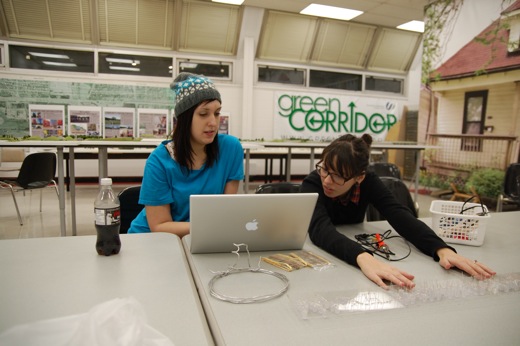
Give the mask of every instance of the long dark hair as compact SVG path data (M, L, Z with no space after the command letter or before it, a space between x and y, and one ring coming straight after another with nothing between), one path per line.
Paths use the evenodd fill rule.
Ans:
M174 129L171 134L175 159L181 166L184 171L185 168L187 175L191 171L194 164L193 151L191 144L191 128L195 109L202 104L206 104L217 99L209 99L203 101L182 113L177 116L177 121ZM207 156L206 161L206 167L211 167L214 162L218 160L219 153L218 136L216 136L213 142L205 146L205 151Z
M368 134L364 134L359 138L351 134L347 134L338 138L329 144L322 152L322 159L324 166L328 169L333 169L344 177L352 177L361 175L365 173L369 165L370 149L372 142L372 137Z

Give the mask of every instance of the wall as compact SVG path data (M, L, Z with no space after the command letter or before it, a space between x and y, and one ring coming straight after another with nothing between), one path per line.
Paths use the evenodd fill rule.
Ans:
M46 73L42 71L16 71L7 69L0 69L0 135L5 134L20 136L29 135L28 104L55 104L147 108L172 108L171 92L169 88L170 80L158 78L142 79L120 76L114 76L109 79L105 76L74 75L58 73ZM223 112L230 114L230 134L245 140L263 139L268 140L273 139L274 128L275 94L280 91L319 93L329 97L349 95L357 96L361 93L323 89L315 89L274 84L260 84L256 82L256 49L263 10L248 7L242 25L237 55L225 59L233 62L233 81L215 81L223 100ZM405 109L418 110L419 101L421 62L421 50L419 50L407 76L403 76L406 80L405 95L361 95L397 100ZM78 161L78 174L95 175L97 166L94 162L84 165ZM309 167L307 162L296 161L292 170L297 174L308 173ZM253 162L252 173L263 173L263 162ZM122 173L128 173L124 163L118 161L114 167L122 167ZM222 57L208 56L208 59L221 59ZM394 139L400 137L395 134Z
M485 87L462 89L442 92L442 102L439 103L439 120L437 124L437 133L444 134L460 134L462 131L465 93L470 91L489 90L487 104L485 126L494 126L494 130L492 134L513 136L518 134L516 126L518 115L518 110L515 110L515 103L513 102L518 95L518 91L515 83L504 83L502 84L492 85Z

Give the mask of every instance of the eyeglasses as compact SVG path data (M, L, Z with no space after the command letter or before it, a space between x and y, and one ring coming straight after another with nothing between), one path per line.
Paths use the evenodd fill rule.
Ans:
M339 185L343 185L348 181L355 177L353 176L346 178L339 175L335 173L331 173L328 171L323 167L318 164L316 164L316 170L319 175L324 179L328 176L330 176L332 181L336 184Z

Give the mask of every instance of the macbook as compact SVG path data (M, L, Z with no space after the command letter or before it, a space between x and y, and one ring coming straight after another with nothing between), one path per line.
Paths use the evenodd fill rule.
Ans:
M305 242L310 221L318 197L318 193L284 193L282 194L233 194L211 195L191 195L190 200L190 231L189 240L191 253L205 253L230 252L238 249L234 244L247 244L249 251L263 251L296 250L302 249Z

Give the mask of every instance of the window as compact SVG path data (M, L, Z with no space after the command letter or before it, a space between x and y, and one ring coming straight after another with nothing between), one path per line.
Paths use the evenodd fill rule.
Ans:
M0 67L4 67L5 65L4 60L5 62L4 55L4 44L1 44L0 42Z
M403 92L402 87L403 83L403 79L387 78L377 77L371 76L367 76L365 80L365 90L374 91L388 92L402 94Z
M117 54L105 52L99 52L99 73L145 76L164 77L172 77L172 68L173 58L169 57L160 57L146 56L127 54Z
M488 90L481 91L467 92L465 95L463 129L462 133L469 135L479 135L483 134L486 111ZM468 151L481 151L482 144L480 138L462 138L461 150Z
M286 84L301 85L305 85L305 71L301 69L292 69L275 67L265 66L259 66L258 73L258 82L265 82Z
M316 87L347 90L361 91L362 87L362 75L343 73L324 71L310 70L310 87Z
M232 64L228 62L221 62L195 61L188 59L186 60L179 60L178 67L179 73L184 72L188 72L212 78L231 80L231 70Z
M94 73L94 52L84 51L77 51L61 49L52 49L37 47L10 45L9 49L10 67L15 68L46 70L76 72L83 72Z

